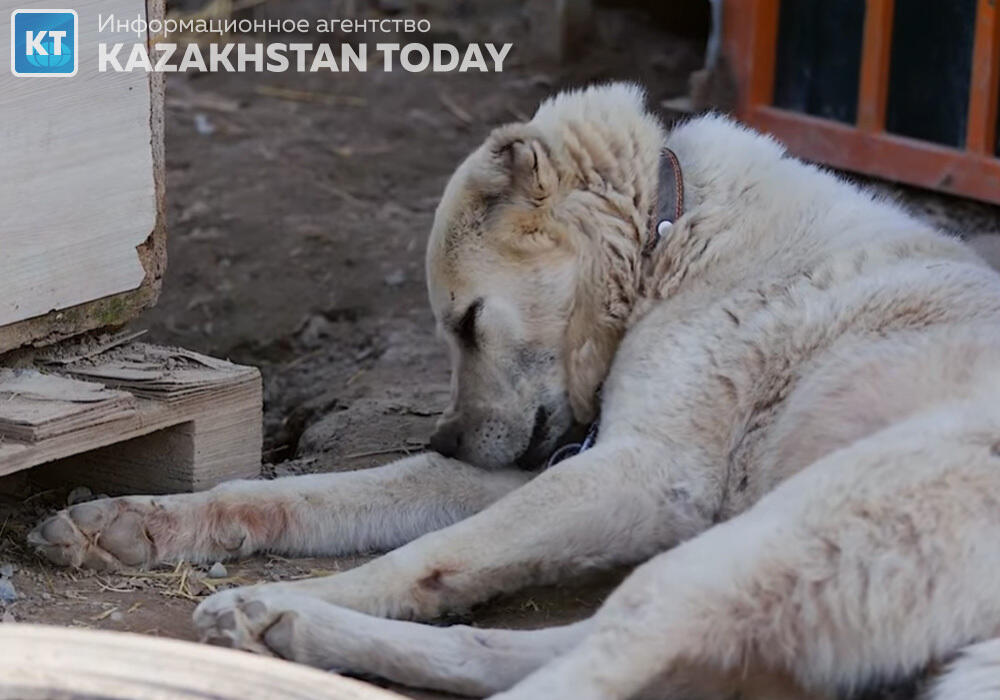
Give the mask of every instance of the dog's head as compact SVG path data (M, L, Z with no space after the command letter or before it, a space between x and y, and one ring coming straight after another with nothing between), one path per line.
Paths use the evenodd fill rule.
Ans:
M431 441L432 449L485 468L539 466L574 425L588 422L594 416L594 396L620 337L622 319L615 317L613 298L621 291L607 281L601 238L593 229L600 224L614 227L606 205L611 192L595 192L552 128L554 104L544 105L531 123L500 127L458 168L446 188L435 217L427 254L427 275L431 305L450 352L452 367L452 398ZM641 111L642 95L637 89L620 86L604 91L619 93ZM586 92L571 99L585 100Z

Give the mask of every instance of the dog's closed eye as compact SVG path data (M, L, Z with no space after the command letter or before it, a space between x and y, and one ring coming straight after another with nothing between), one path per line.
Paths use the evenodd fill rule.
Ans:
M477 316L482 306L482 298L475 300L466 310L459 321L456 325L454 330L460 342L468 349L473 349L477 346L476 323Z

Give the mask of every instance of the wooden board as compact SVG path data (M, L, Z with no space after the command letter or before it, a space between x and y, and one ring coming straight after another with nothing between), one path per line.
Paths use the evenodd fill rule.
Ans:
M53 351L52 361L42 366L47 376L39 378L33 370L0 371L0 402L5 396L16 406L0 413L0 476L31 468L40 480L82 484L110 493L163 493L206 489L226 480L259 476L262 438L262 403L260 374L256 368L235 365L184 350L133 344L113 348L97 356L65 361L72 348Z
M402 696L362 682L285 661L217 647L119 632L60 628L22 624L3 624L0 628L0 700L91 700L98 698L109 700L204 700L208 698L224 700L401 700Z
M49 343L94 328L124 324L156 300L165 264L162 140L162 76L143 72L118 73L97 71L97 42L136 42L135 34L98 33L98 14L126 18L147 17L145 0L80 0L73 5L79 16L79 71L75 77L54 79L16 77L7 69L0 71L0 209L5 214L0 224L0 353L27 344ZM10 56L10 12L0 13L0 56ZM17 6L24 9L52 7L48 0L23 0ZM150 0L148 17L162 16L163 0Z
M135 411L135 400L129 393L108 388L102 384L42 373L32 369L22 370L0 368L0 437L34 444L64 434L133 415Z

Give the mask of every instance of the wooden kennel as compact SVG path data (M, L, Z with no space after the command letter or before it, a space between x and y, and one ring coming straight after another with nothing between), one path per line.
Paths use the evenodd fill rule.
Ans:
M757 128L774 134L798 156L840 168L1000 204L1000 150L997 143L998 89L1000 82L1000 6L993 0L755 0L725 0L723 11L724 51L736 81L739 117Z

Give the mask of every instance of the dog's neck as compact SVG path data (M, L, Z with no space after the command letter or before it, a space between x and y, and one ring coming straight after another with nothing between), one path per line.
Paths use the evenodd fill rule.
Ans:
M724 285L728 267L719 258L729 256L724 220L734 208L725 199L732 187L720 184L700 161L698 139L690 139L684 132L667 134L662 128L651 128L646 117L621 130L633 136L635 150L628 166L620 165L603 173L602 192L585 191L580 197L587 207L575 217L577 229L585 231L590 244L583 261L579 301L570 326L572 348L570 369L571 397L577 417L583 419L596 414L597 390L605 378L618 347L627 332L656 304L700 287ZM661 150L666 144L676 152L684 182L685 213L653 247L647 246L655 233ZM622 149L614 144L602 144L609 152L622 153Z

